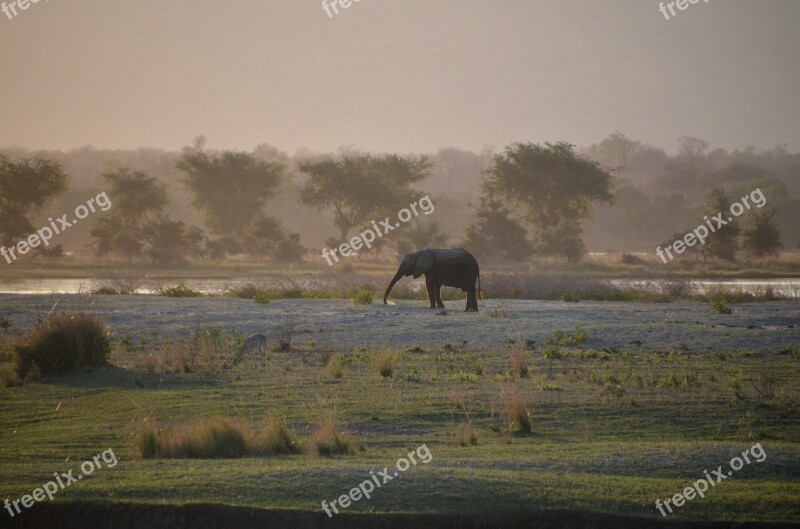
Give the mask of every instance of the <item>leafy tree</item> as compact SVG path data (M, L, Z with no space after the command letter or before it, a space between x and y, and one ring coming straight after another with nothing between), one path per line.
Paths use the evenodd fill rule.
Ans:
M307 251L299 242L300 238L299 234L286 232L280 221L273 217L262 213L255 220L251 225L245 238L246 245L253 256L270 256L279 261L291 261L300 260Z
M208 228L216 234L228 236L240 233L243 228L251 224L273 196L285 170L285 166L280 163L268 161L246 152L225 151L219 154L210 154L203 150L203 143L197 141L194 146L185 149L176 166L186 174L184 182L193 195L193 205L204 214Z
M753 211L753 224L751 228L744 233L744 239L743 248L751 255L758 258L777 255L783 247L780 236L780 231L775 220L776 210L771 208L765 208Z
M497 198L484 186L484 193L481 197L476 216L478 221L466 228L466 237L462 245L481 259L501 261L521 261L530 257L533 253L533 244L528 240L526 228L512 217L512 211Z
M709 234L704 250L706 250L707 254L719 259L733 262L736 258L736 252L739 248L738 238L741 231L735 220L730 222L727 221L730 209L731 202L726 192L720 189L715 189L707 195L708 210L707 215L715 231ZM726 224L718 228L716 221L712 217L720 213L722 213L722 219Z
M408 227L398 236L398 241L395 246L399 254L402 255L428 248L441 248L446 246L448 238L446 234L442 233L440 223L436 220L428 222L419 221Z
M415 194L410 185L426 178L429 165L426 157L406 159L394 154L377 157L371 155L345 154L339 159L304 160L298 163L299 170L309 176L301 191L301 199L304 204L322 209L332 209L334 217L333 223L339 230L340 240L345 241L351 228L364 226L371 221L407 206Z
M0 153L0 243L10 246L34 233L35 229L30 219L31 216L67 189L68 178L59 163L39 158L25 158L15 162Z
M536 232L534 238L534 249L537 254L545 256L563 256L570 262L579 262L585 253L585 246L582 239L582 229L579 223L574 220L568 220L555 225L548 225Z
M168 202L166 188L163 183L141 171L132 171L126 168L121 168L104 174L108 193L113 199L115 206L104 215L96 218L91 233L96 242L98 255L113 253L131 259L141 254L148 240L148 235L152 234L151 223L159 221Z
M533 227L536 246L551 255L559 254L571 260L579 259L583 252L581 221L591 217L591 202L614 203L611 191L611 175L596 162L576 154L572 145L561 142L554 144L526 144L516 143L507 147L504 153L496 155L492 168L488 171L487 186L510 206L522 208L529 224ZM564 236L561 249L555 234Z

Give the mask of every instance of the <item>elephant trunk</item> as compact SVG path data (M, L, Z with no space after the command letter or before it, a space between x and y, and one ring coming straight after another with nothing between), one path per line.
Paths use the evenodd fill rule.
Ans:
M391 291L394 286L403 276L402 272L403 271L399 270L398 271L391 281L385 293L383 300L384 304L387 304L387 299Z

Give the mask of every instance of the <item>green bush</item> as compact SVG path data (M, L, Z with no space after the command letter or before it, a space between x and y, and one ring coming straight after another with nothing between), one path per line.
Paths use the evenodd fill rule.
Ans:
M358 288L351 292L350 300L355 304L363 304L370 305L374 302L372 294L369 290Z
M205 297L205 294L180 284L180 285L174 287L163 289L159 292L161 296L177 298L196 298Z
M96 366L107 365L110 353L109 329L95 314L84 312L64 312L51 315L47 320L39 324L14 346L16 370L19 377L23 378L35 364L43 376L71 372L83 366Z
M336 423L331 418L323 422L317 429L310 441L310 450L321 456L328 457L336 455L346 455L365 450L364 444L356 437L338 431Z
M711 302L712 309L715 313L728 315L733 313L731 308L727 307L723 301L719 300Z
M252 298L253 301L258 304L268 304L270 303L270 299L269 295L265 292L261 291L263 292L257 292Z
M115 289L111 287L105 286L93 290L91 294L98 295L116 295L120 293Z

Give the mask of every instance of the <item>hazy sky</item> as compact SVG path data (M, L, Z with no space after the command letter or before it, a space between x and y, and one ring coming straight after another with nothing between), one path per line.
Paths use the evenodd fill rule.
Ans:
M40 0L11 20L0 12L0 146L67 149L89 144L109 148L159 147L176 150L205 133L210 147L248 149L265 142L291 152L300 146L332 151L343 145L378 151L429 151L448 146L476 149L519 141L567 141L586 146L619 129L629 136L673 150L676 137L687 134L705 138L715 147L771 147L781 142L800 150L800 0L703 0L666 21L655 0L362 0L329 19L318 0Z

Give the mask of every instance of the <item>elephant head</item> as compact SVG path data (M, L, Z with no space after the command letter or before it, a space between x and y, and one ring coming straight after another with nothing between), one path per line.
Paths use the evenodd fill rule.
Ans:
M413 276L415 279L430 271L434 264L434 253L430 250L423 250L423 251L407 254L400 264L397 272L391 281L384 295L384 304L387 304L387 299L394 285L403 277Z

